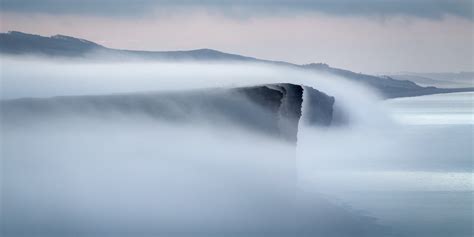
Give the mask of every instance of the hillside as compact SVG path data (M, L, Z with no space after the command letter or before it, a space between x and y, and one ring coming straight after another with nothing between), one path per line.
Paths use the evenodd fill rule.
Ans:
M382 77L358 73L342 69L334 68L322 63L316 63L300 65L284 62L266 60L222 52L211 49L200 49L184 51L140 51L132 50L112 49L87 40L61 35L57 35L48 37L14 31L4 33L0 33L0 51L2 54L15 55L31 55L53 57L59 57L79 59L88 59L112 61L144 60L159 61L211 61L250 62L266 63L279 66L294 67L306 70L329 73L343 77L369 86L377 90L383 97L388 98L402 97L466 91L474 91L473 87L465 88L449 88L423 87L409 80L396 80L405 78L401 77Z

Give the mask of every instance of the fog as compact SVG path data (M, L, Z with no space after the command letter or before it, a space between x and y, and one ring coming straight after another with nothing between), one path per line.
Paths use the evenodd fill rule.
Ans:
M356 233L367 236L390 235L390 230L370 214L363 214L355 207L349 207L327 195L346 190L423 190L432 180L431 172L451 172L458 179L445 185L430 185L432 189L472 191L472 184L467 176L472 171L469 139L450 145L443 139L428 143L433 135L413 130L393 120L386 105L370 89L336 76L260 64L182 62L178 63L150 62L110 63L3 58L1 71L2 101L11 107L1 113L2 181L2 230L5 235L100 234L160 234L277 233L288 236L315 234L339 236ZM298 130L298 140L295 144L239 126L241 119L263 127L270 115L242 97L219 93L223 89L273 83L292 83L313 88L335 97L334 125L329 127L311 127L304 118L309 105L303 98L302 116ZM187 116L185 120L153 116L146 104L136 104L135 109L143 112L120 110L120 96L137 96L158 92L157 103ZM117 101L107 100L112 106L96 103L85 103L90 95L98 96L117 95ZM60 105L55 98L70 98L76 106L88 108L86 113L76 111L71 107ZM30 101L45 100L51 110L38 111ZM403 180L407 173L419 177L420 171L430 178ZM456 138L460 133L435 130L445 136ZM20 112L5 114L17 105ZM426 153L428 146L438 148ZM440 176L435 176L442 181L450 180ZM222 111L231 115L222 117ZM187 96L197 92L197 96Z

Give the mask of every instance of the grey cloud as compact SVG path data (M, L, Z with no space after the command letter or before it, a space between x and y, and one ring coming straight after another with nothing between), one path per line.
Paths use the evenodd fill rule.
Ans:
M199 9L220 12L227 15L240 16L263 16L276 14L285 15L291 15L302 13L318 12L337 15L374 16L386 16L401 15L437 19L447 15L452 15L473 20L473 0L467 0L342 0L236 0L204 0L200 1L190 0L135 0L131 1L123 0L4 0L0 3L2 12L30 13L63 14L97 15L106 16L140 16L156 10L160 10L169 13Z

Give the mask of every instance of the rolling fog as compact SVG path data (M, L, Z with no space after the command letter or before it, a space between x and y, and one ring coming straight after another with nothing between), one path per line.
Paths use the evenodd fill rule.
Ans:
M410 127L392 119L390 107L369 89L335 76L266 65L252 64L182 62L178 63L153 63L149 62L115 63L61 62L46 60L3 59L1 72L2 100L49 98L59 96L75 96L79 104L82 96L128 95L148 93L169 93L185 96L182 103L164 99L158 102L178 111L187 111L191 108L197 108L184 122L150 116L146 106L136 105L140 113L128 113L121 110L104 110L100 104L93 105L88 113L78 113L65 106L35 114L35 107L14 116L2 113L1 133L2 143L2 230L5 235L39 235L80 233L93 234L242 233L319 234L343 236L349 233L382 236L395 233L388 222L382 222L371 212L363 213L365 205L348 207L345 203L352 199L350 195L334 197L338 193L350 190L372 192L445 190L472 191L471 134L463 128L440 130ZM268 115L243 98L213 97L205 94L198 97L186 97L190 92L205 89L212 93L217 89L258 85L270 83L292 83L314 88L335 97L334 121L343 121L331 127L311 127L305 121L305 107L309 105L303 101L302 116L299 126L297 144L292 144L236 125L235 117L264 124ZM238 107L230 117L220 115L217 111L207 107L209 101L218 101L222 108ZM468 233L466 215L461 221L460 234ZM425 226L419 226L420 233L430 233ZM55 101L51 99L49 106L55 108ZM439 175L445 172L458 177ZM208 120L213 113L217 120ZM407 174L414 176L407 180Z

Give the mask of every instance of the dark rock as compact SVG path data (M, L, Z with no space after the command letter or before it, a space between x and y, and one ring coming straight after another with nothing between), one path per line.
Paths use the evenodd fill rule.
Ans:
M305 123L310 125L317 126L330 126L332 122L333 118L333 109L335 101L335 98L327 95L319 91L309 87L304 87L305 95L304 99L308 106L305 107Z

